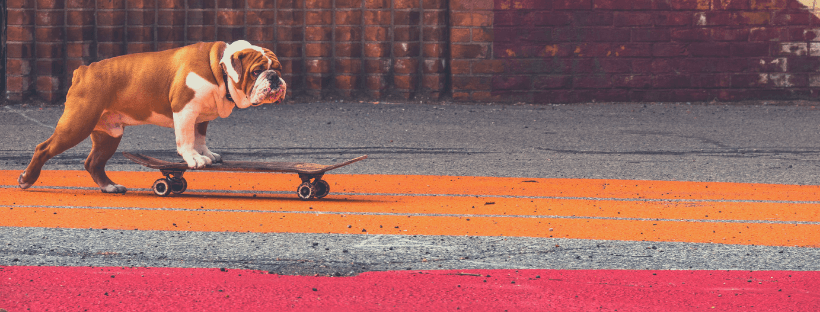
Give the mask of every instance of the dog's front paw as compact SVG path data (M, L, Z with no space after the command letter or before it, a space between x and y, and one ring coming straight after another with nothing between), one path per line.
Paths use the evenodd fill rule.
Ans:
M212 157L213 155L212 161L213 159L213 163L221 163L222 161L222 156L216 153L211 153Z
M186 162L187 163L189 168L195 169L199 169L211 164L212 164L212 160L210 158L197 154L195 154L188 157L183 156L183 158Z

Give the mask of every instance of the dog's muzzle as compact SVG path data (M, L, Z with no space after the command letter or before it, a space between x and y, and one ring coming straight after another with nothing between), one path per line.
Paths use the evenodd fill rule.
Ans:
M275 71L269 70L258 77L253 91L251 95L251 105L254 106L271 103L278 103L282 101L286 95L287 85L283 79L277 75Z

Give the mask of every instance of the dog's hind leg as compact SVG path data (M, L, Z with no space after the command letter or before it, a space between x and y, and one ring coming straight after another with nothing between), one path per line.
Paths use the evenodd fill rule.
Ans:
M105 166L107 162L113 155L116 151L123 136L114 137L103 131L94 131L91 133L92 149L85 162L85 168L91 175L93 179L100 187L102 193L125 193L128 189L121 185L117 184L110 180L105 171Z
M29 164L23 173L19 176L18 181L20 187L26 189L33 185L39 177L42 168L46 161L63 152L73 147L88 137L93 130L103 110L97 111L83 107L78 107L67 102L65 110L58 123L52 136L37 146Z

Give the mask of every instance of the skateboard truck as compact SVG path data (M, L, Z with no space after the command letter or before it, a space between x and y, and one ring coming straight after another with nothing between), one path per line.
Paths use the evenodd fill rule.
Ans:
M322 180L323 173L315 175L304 174L300 173L299 176L302 182L297 189L297 193L300 198L304 200L307 200L313 197L318 198L322 198L328 195L330 189L329 185L326 181ZM313 182L310 180L313 179Z
M187 182L183 176L185 170L169 169L161 170L161 172L165 178L158 179L152 184L152 189L155 194L161 196L166 196L173 192L175 194L182 194L187 188Z

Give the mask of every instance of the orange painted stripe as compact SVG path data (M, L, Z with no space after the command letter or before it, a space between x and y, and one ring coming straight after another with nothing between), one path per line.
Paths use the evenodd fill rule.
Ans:
M450 235L543 237L638 241L658 241L815 247L820 247L820 225L723 223L578 219L480 217L404 216L380 215L350 215L201 211L122 210L1 207L2 226L27 227L119 229L204 231L318 233L357 234Z
M588 180L423 176L350 175L327 175L332 191L358 194L332 194L324 200L302 202L292 193L299 182L294 175L244 173L240 174L192 172L186 174L190 189L243 190L251 193L192 193L162 199L147 192L130 192L124 195L102 194L95 190L0 188L0 226L18 226L166 230L325 233L366 233L375 234L517 236L649 241L708 242L720 243L820 247L820 205L810 195L817 187L753 184L606 180ZM84 171L45 171L39 182L56 187L90 187L93 183ZM160 174L143 172L114 172L111 178L139 187L147 187ZM253 190L290 192L286 194L252 194ZM13 172L1 171L3 182L17 175ZM452 194L448 196L416 196L430 194ZM526 196L554 197L550 198L531 198Z
M187 193L182 195L160 198L149 192L130 192L124 195L114 195L85 190L45 189L22 190L6 188L0 190L0 205L21 206L117 207L165 208L223 210L285 211L292 212L342 212L453 215L486 215L531 217L546 216L585 218L659 219L718 221L741 221L820 222L820 204L724 202L631 201L611 200L517 198L430 196L331 195L324 199L305 202L297 198L295 194L283 194L265 195L243 194Z
M743 183L660 181L593 179L559 179L436 176L406 175L356 175L328 174L324 177L331 185L331 192L407 194L452 194L473 195L618 198L714 200L801 201L820 201L820 186L810 185L749 184ZM296 174L209 172L194 171L184 173L190 189L205 189L248 191L294 191L300 182ZM59 171L45 170L35 185L40 186L96 187L86 171ZM112 179L130 188L149 188L155 180L162 177L158 171L146 172L115 172L107 173ZM0 179L3 185L16 186L20 171L0 170Z

